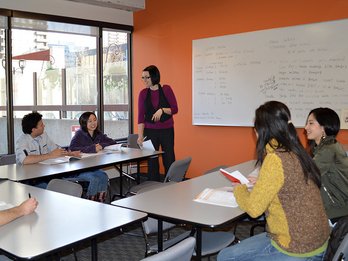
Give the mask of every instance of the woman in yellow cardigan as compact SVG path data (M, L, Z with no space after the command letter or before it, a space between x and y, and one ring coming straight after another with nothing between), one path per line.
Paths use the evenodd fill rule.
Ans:
M266 261L279 260L283 261L308 260L321 260L327 246L330 231L327 218L320 194L320 174L318 169L299 141L296 130L291 121L290 111L285 104L275 101L270 101L260 106L256 111L254 127L257 137L257 148L258 164L261 165L259 176L252 190L248 191L246 185L239 185L234 188L234 193L240 208L247 212L252 217L257 217L266 212L267 232L248 238L240 243L222 250L218 256L218 260L237 260L242 261L251 260Z

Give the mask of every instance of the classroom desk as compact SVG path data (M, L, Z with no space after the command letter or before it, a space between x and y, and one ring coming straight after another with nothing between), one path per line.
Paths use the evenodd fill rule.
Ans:
M29 193L38 200L39 204L35 212L29 215L20 218L6 225L0 227L0 251L12 258L25 259L36 259L56 253L63 249L83 240L91 241L92 247L92 260L97 260L97 244L96 240L97 236L113 231L125 225L130 224L145 219L147 215L143 213L83 199L22 184L17 182L7 181L0 182L0 201L16 205L28 198Z
M111 202L114 205L148 213L149 216L159 220L158 225L158 249L163 250L162 233L162 222L165 221L190 224L197 229L197 245L196 250L198 259L201 260L201 232L202 228L211 228L220 227L228 223L238 219L246 213L238 208L231 208L199 203L192 201L196 196L206 188L215 188L231 186L231 182L217 171L212 173L181 182L166 186L165 187L149 191L127 198ZM242 174L247 175L254 170L255 161L253 160L228 168L228 170L239 170Z
M15 164L0 166L0 179L8 179L14 181L22 181L58 175L60 176L77 172L86 171L92 169L107 167L115 165L119 165L121 170L123 164L136 161L137 163L138 181L139 179L139 169L140 161L150 158L150 157L162 154L162 152L127 148L122 148L122 152L104 153L89 157L65 163L51 165L39 164L41 163L26 165L21 165ZM120 174L120 194L123 195L122 186L122 180L123 176L121 171Z

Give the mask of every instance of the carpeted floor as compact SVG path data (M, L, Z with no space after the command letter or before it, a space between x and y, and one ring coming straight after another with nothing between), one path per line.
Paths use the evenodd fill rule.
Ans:
M145 243L141 228L141 224L136 224L125 228L110 235L102 237L98 239L98 260L103 261L137 261L144 258L145 250ZM87 261L91 260L91 247L86 243L75 246L75 252L79 261ZM250 225L238 225L236 232L236 237L241 240L248 237L250 232ZM71 251L67 250L61 254L60 261L73 261L74 257ZM118 183L118 178L111 181L110 192L111 195L118 193L119 184ZM171 230L171 237L183 232L183 228L181 226ZM210 260L212 261L216 260L216 255L212 255L214 256L206 257L202 260ZM224 229L226 231L234 231L234 224L231 224L231 226ZM157 241L157 236L150 237L151 242L155 244ZM125 181L124 188L133 185L127 181ZM263 228L257 228L255 231L255 235L264 229Z

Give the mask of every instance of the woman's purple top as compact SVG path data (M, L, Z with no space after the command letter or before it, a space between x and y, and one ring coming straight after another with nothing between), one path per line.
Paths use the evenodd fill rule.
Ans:
M81 129L79 129L75 134L71 141L69 148L72 151L76 151L78 150L84 153L96 153L96 147L95 145L99 143L103 148L106 146L116 144L116 141L108 137L104 134L100 132L98 132L94 139L86 132Z
M154 123L146 122L145 119L145 101L147 94L148 88L144 88L140 93L139 95L138 104L138 124L144 123L144 127L146 128L155 129L164 129L171 128L174 126L174 122L173 117L172 117L166 121L162 122L159 121ZM167 100L170 105L172 115L176 114L178 112L178 108L176 98L170 86L168 85L164 85L163 84L162 89ZM155 108L157 108L159 103L159 90L150 90L151 92L151 100L154 107Z

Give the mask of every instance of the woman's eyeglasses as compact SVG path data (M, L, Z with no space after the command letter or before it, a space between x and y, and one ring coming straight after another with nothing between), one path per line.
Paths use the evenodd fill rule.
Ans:
M141 76L142 80L147 80L151 78L148 76L142 76L142 78Z

